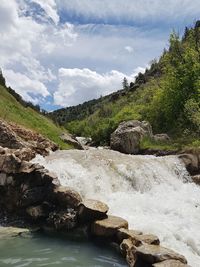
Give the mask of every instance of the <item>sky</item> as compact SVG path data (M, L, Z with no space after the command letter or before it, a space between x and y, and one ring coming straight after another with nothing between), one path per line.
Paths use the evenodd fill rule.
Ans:
M196 20L200 18L200 7L199 0L65 0L0 0L0 65L7 82L7 86L10 86L26 100L34 103L49 111L60 108L79 104L85 101L99 97L121 89L123 77L127 78L129 82L133 81L136 74L145 70L153 59L158 59L164 48L168 47L169 33L175 30L182 35L185 26L192 26Z

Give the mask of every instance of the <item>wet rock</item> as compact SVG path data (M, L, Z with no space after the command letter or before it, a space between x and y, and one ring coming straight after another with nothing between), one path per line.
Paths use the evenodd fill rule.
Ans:
M63 208L72 207L76 207L81 203L82 199L79 193L77 192L73 189L68 187L60 186L56 186L54 190L53 195L55 203L59 204L60 207L65 207Z
M129 267L134 267L136 263L137 258L136 253L134 246L134 245L131 239L124 239L122 243L120 245L120 250L122 254L126 259L127 263L128 263Z
M156 263L151 266L155 267L189 267L189 265L188 265L176 260L168 260L158 263Z
M0 239L3 239L13 237L17 237L17 236L25 234L30 233L30 230L25 228L9 227L0 227Z
M108 218L102 220L98 220L93 223L91 227L91 231L93 235L97 236L106 237L111 237L117 234L117 230L121 228L128 228L128 222L125 220L119 217L113 216L108 216Z
M186 153L188 154L183 154L179 155L179 157L183 162L185 164L186 168L191 175L195 175L199 173L200 173L200 159L198 154L192 153Z
M50 213L48 219L47 218L48 226L53 227L53 229L60 230L69 230L75 228L76 225L77 227L77 212L72 209L67 209L69 210L59 211L55 211Z
M191 176L192 180L195 184L200 185L200 175L194 175L196 176Z
M118 241L121 242L124 240L122 239L127 239L135 236L136 235L142 235L142 232L140 231L135 230L131 230L123 228L119 228L121 229L118 229L117 234Z
M80 150L84 149L80 142L70 134L63 133L60 137L64 142L71 145L75 148L78 149L82 149Z
M109 207L104 203L97 200L87 199L80 203L80 204L78 208L79 219L83 222L94 221L98 219L103 219L107 217L106 213L108 212Z
M184 256L174 252L174 251L160 246L144 244L136 248L136 253L138 257L144 261L152 264L155 263L161 262L167 260L174 259L172 260L177 260L181 262L186 264L187 262L187 261Z
M135 120L131 121L129 121L120 123L118 127L111 135L110 143L111 149L116 150L123 153L130 154L135 154L139 152L140 145L140 141L146 136L150 138L153 136L152 131L151 125L147 122L145 121L142 122Z

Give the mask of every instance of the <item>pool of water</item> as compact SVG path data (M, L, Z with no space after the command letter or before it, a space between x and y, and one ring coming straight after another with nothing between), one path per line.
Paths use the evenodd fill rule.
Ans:
M118 267L123 267L127 266L122 258L114 251L110 249L100 246L95 245L88 242L84 242L70 241L45 235L37 234L25 236L10 238L0 238L0 267L5 267L9 266L16 267L22 267L26 266L33 267L51 266L62 267L109 267L113 266Z

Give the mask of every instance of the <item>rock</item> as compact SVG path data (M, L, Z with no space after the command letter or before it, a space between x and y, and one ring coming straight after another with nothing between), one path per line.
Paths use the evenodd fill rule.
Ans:
M131 121L129 121L120 123L118 127L111 135L110 143L111 149L116 150L123 153L130 154L135 154L139 152L140 145L140 141L146 136L150 138L153 136L152 131L151 125L147 122L145 121L142 122L135 120Z
M25 144L24 143L21 139L21 138L17 136L17 135L7 123L1 120L0 121L0 146L4 147L17 149L19 148L23 148Z
M69 230L75 228L75 227L77 224L77 213L72 209L67 209L69 210L59 211L55 211L50 213L48 218L47 221L49 226L53 227L53 229L60 230Z
M25 234L30 233L30 230L25 228L9 227L0 227L0 239L3 239L12 237L16 237L25 233Z
M77 149L81 149L82 151L83 147L79 141L75 139L72 135L64 133L59 137L63 140L61 141L63 141L68 144L72 145L73 147Z
M200 162L199 155L194 153L186 153L188 154L183 154L179 155L179 157L183 162L184 163L186 168L191 175L195 175L199 173L200 173Z
M189 267L189 265L188 265L176 260L168 260L158 263L156 263L151 266L155 267Z
M31 130L26 129L21 126L11 123L6 122L0 119L0 146L15 150L17 151L12 151L12 153L15 153L18 158L22 160L30 160L35 157L36 154L40 154L45 156L48 155L49 151L54 151L59 148L58 147L57 145L48 139L43 137L43 136Z
M122 255L126 258L127 264L128 262L129 267L134 267L137 259L136 252L134 246L134 245L131 239L124 239L122 243L120 244L120 248Z
M154 141L158 142L167 143L171 140L169 136L165 133L161 133L163 134L157 134L153 136Z
M13 154L8 151L5 150L5 154L0 154L0 172L3 172L9 174L13 173L17 173L19 171L21 164L21 160L18 158Z
M117 235L119 241L121 242L124 238L127 239L127 238L131 239L134 244L136 244L138 243L139 245L143 243L158 245L160 244L159 238L157 236L150 234L143 234L140 232L135 231L133 230L123 229L119 229Z
M200 175L194 175L196 176L191 176L193 182L197 184L198 185L200 185Z
M40 204L39 206L31 207L27 208L26 211L29 216L34 220L40 219L41 218L46 216L44 215L46 215L42 206Z
M86 222L90 221L94 221L98 219L103 219L107 217L106 213L108 212L109 207L104 203L97 200L87 199L80 203L80 204L78 208L78 213L80 221Z
M135 250L134 246L138 246L141 245L141 242L137 242L136 240L133 240L130 238L126 239L125 239L121 242L120 246L120 250L123 256L126 256L128 250L133 250L131 249Z
M121 228L128 228L128 222L125 220L119 217L113 216L108 216L108 218L102 220L98 220L93 223L91 227L91 231L93 235L97 236L106 237L111 237L117 234L117 230Z
M92 142L92 139L88 137L76 137L76 140L83 146L81 147L90 146Z
M127 239L132 237L136 235L141 235L142 233L141 231L133 230L126 229L124 228L120 228L119 230L118 228L117 235L118 241L121 242L124 240L122 239Z
M181 254L176 253L172 250L160 246L154 245L144 244L136 248L136 253L138 257L144 261L152 264L155 263L161 262L167 260L174 259L172 260L177 260L181 262L186 264L187 262L187 261L184 256L180 255Z
M72 207L78 207L78 205L82 202L82 198L81 198L80 194L73 189L68 187L60 186L56 186L54 189L53 195L55 203L59 204L60 207L65 207L63 208Z

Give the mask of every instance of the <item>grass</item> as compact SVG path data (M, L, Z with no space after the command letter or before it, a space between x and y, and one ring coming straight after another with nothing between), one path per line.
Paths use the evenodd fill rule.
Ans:
M57 126L49 119L40 114L28 107L28 108L23 107L4 87L0 86L0 118L4 119L5 121L12 122L25 127L25 128L33 130L38 133L42 134L43 136L48 138L52 141L59 145L60 149L68 149L72 148L71 146L65 143L60 139L59 135L64 132L66 132L66 130Z
M140 144L141 149L153 149L158 150L173 151L177 150L182 151L190 149L199 149L200 147L200 141L198 140L187 138L175 138L168 142L161 142L153 140L149 138L143 138L143 139Z

